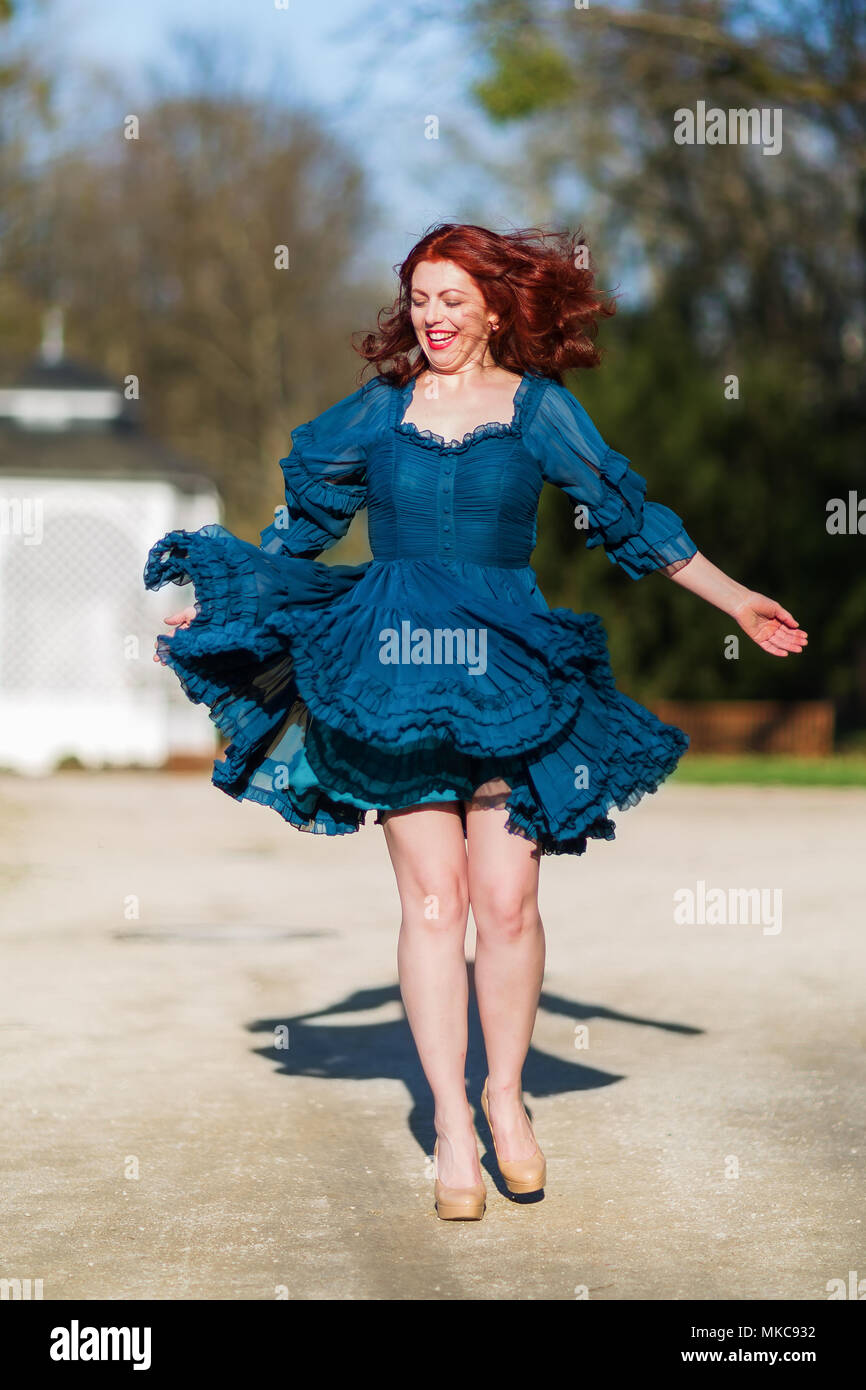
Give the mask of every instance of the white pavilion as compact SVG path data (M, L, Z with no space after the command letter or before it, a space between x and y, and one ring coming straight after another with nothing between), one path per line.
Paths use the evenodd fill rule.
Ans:
M62 313L52 309L45 317L40 355L15 384L0 389L0 769L41 776L67 760L85 767L183 765L184 761L214 758L218 734L204 707L190 704L175 678L153 660L155 634L170 631L163 617L193 602L193 586L168 586L157 593L145 591L141 575L149 547L170 529L191 529L223 519L219 494L210 479L140 430L134 405L108 377L64 357Z

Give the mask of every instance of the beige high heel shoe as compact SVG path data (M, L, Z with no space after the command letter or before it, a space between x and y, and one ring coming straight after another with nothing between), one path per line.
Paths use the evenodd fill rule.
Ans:
M481 1096L481 1104L492 1136L497 1163L501 1174L509 1191L514 1194L527 1194L543 1189L546 1181L546 1158L536 1143L536 1154L524 1159L503 1160L499 1156L489 1114L486 1078Z
M467 1188L450 1187L442 1184L436 1175L434 1183L434 1197L437 1214L442 1220L479 1220L483 1217L486 1205L486 1188L483 1182ZM438 1136L434 1145L433 1155L435 1172L438 1162Z

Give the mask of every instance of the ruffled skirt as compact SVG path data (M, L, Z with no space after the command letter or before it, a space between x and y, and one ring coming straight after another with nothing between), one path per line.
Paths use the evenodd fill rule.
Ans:
M547 607L531 568L502 568L434 558L375 561L349 567L265 551L215 524L193 532L173 531L151 548L143 576L148 589L193 582L197 614L190 627L157 637L157 654L176 674L189 700L204 704L230 744L214 766L212 782L232 797L267 804L298 829L334 835L358 830L368 813L442 801L466 801L488 780L502 778L508 786L508 830L537 840L543 853L583 853L590 838L614 839L610 809L624 810L658 787L688 746L688 737L616 689L611 671L604 627L598 615Z

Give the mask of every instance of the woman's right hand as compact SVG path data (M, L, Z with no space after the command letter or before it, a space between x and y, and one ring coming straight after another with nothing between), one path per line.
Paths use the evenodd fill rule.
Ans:
M193 620L198 616L196 606L191 606L173 615L166 616L165 622L175 627L188 628ZM153 660L165 665L157 650L153 656Z

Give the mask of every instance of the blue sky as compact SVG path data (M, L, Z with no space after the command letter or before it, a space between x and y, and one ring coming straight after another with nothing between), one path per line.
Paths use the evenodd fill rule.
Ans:
M382 209L382 230L370 252L370 265L384 269L403 257L430 222L473 216L499 226L526 220L522 209L486 184L450 144L449 134L501 158L514 138L508 132L492 132L466 95L468 84L482 68L463 31L447 19L448 7L429 3L430 22L398 43L386 44L382 28L395 22L405 29L403 6L383 6L372 0L291 0L279 10L273 0L43 0L26 21L52 71L64 74L61 93L67 137L73 140L89 122L98 127L100 106L93 89L99 69L129 89L130 110L154 73L169 86L178 79L170 41L178 27L205 41L224 36L227 64L245 92L288 107L298 102L314 111L324 127L353 150L368 174L371 194ZM431 114L440 118L440 140L424 139L424 120ZM479 186L487 190L479 205Z

